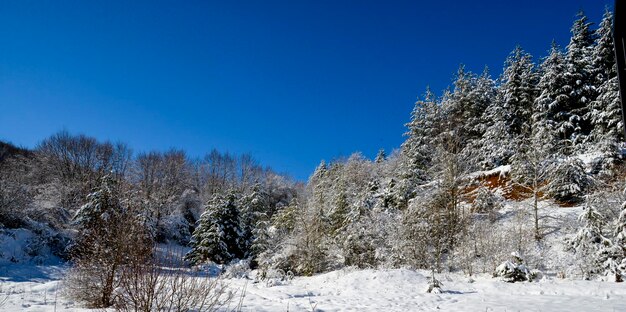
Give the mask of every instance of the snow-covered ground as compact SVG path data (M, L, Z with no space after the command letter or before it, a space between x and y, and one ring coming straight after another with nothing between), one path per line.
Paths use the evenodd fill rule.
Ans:
M256 283L248 279L229 279L225 281L233 290L247 289L243 304L243 311L442 311L626 311L626 288L623 283L571 280L546 277L536 282L506 283L485 275L475 277L473 282L461 274L442 274L437 277L443 284L443 292L439 294L426 293L429 272L402 269L384 270L363 270L346 269L310 277L298 277L282 285L269 286L264 283ZM89 311L62 297L59 280L62 276L63 268L56 266L9 265L0 268L3 282L0 297L1 311Z

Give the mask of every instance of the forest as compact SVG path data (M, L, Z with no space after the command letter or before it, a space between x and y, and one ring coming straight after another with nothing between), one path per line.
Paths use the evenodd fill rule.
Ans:
M475 74L460 66L451 86L440 95L426 89L407 118L405 141L396 151L380 151L373 161L357 152L347 157L321 162L305 183L261 165L251 154L236 155L214 150L197 159L177 149L136 153L125 143L101 141L89 136L61 131L44 139L31 150L0 141L0 234L5 238L27 231L27 242L21 252L1 251L0 257L11 262L35 261L43 264L53 256L72 265L67 275L70 294L90 307L126 307L116 301L115 290L132 284L127 277L138 273L127 268L160 262L154 255L157 246L172 244L189 247L180 260L192 268L210 264L222 267L237 266L245 271L256 270L256 280L309 276L350 267L361 269L411 268L433 271L432 286L438 287L434 273L455 272L471 276L484 272L511 281L530 281L544 274L577 279L599 279L621 283L626 276L626 210L623 124L612 33L613 15L607 10L597 28L580 12L571 27L571 38L567 46L547 45L547 55L536 60L519 45L506 58L502 72L495 79L487 68ZM561 212L581 207L579 216L573 220L561 217Z

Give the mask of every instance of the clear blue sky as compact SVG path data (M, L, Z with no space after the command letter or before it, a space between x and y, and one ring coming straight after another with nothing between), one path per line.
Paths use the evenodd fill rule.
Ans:
M40 140L62 129L129 144L135 151L160 150L176 147L184 149L192 156L199 156L213 148L237 153L250 152L262 163L305 180L321 159L331 160L358 151L372 158L380 147L389 150L399 147L416 98L429 84L438 94L450 83L459 64L464 63L470 71L480 72L488 64L493 75L499 75L506 56L518 43L536 57L544 56L553 38L564 47L569 39L569 29L578 10L583 9L594 23L598 24L608 0L538 1L207 1L0 1L0 139L33 148Z

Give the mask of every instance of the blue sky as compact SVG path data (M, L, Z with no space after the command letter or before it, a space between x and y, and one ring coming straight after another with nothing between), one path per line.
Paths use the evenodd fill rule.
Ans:
M597 25L608 1L391 1L0 1L0 139L33 148L40 140L62 129L107 140L127 142L135 151L164 150L174 147L185 149L191 156L200 156L214 148L235 153L251 152L261 163L305 180L321 159L331 160L358 151L372 158L380 148L391 150L400 146L416 97L423 93L427 84L438 94L451 83L459 64L463 63L471 71L480 72L486 64L494 75L499 75L506 56L518 43L537 58L545 55L553 39L564 47L569 39L569 29L577 12L582 9Z

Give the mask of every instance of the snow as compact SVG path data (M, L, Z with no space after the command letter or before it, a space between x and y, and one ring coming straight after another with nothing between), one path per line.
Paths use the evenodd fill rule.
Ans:
M468 176L471 178L479 178L484 177L497 176L496 175L501 177L507 175L511 170L511 166L509 165L503 165L490 170L473 172Z
M443 283L442 293L438 294L426 293L430 275L428 271L417 271L405 269L383 270L359 270L346 269L310 277L298 277L286 285L267 287L262 283L253 284L246 280L231 280L231 287L243 287L247 282L246 293L243 303L243 311L310 311L314 309L321 311L432 311L437 310L450 311L626 311L626 289L623 284L595 281L575 281L546 277L538 282L506 283L487 275L474 276L472 281L460 274L437 274L437 278Z
M92 311L92 310L81 308L78 304L64 298L62 294L61 280L66 269L65 267L56 265L40 266L29 264L9 264L0 266L0 311Z
M360 270L348 268L310 277L297 277L281 285L269 286L262 282L254 282L254 270L249 278L226 279L225 281L233 291L239 292L245 288L242 311L431 311L439 310L446 311L626 311L626 287L620 283L559 279L553 276L547 276L535 282L507 283L486 274L470 277L455 273L436 274L436 278L443 284L441 294L426 293L430 276L429 271L404 269L376 269ZM0 311L90 311L63 297L61 279L66 268L61 266L43 266L15 264L0 266ZM233 302L232 307L238 302Z

